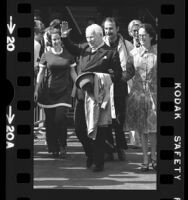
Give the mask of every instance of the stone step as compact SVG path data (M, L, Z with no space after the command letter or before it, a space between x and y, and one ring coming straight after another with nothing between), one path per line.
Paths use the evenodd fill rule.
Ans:
M74 142L78 142L78 139L75 133L75 129L73 128L68 128L68 137L67 139L70 143L71 141ZM35 142L40 141L46 140L45 139L45 134L46 134L45 130L42 131L34 132L36 137L35 140ZM132 146L132 145L134 146L132 142L134 141L132 141L132 137L133 137L131 132L125 132L125 136L127 141L128 146ZM115 140L115 134L113 130L113 136Z

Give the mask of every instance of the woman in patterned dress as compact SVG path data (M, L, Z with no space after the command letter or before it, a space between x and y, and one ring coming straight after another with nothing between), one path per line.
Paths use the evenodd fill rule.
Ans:
M153 45L156 37L153 27L149 24L143 24L139 26L138 33L139 39L141 46L138 48L134 48L131 52L131 56L128 62L133 62L135 69L135 75L133 79L133 84L128 98L127 117L126 116L127 121L126 125L129 130L135 130L140 134L143 154L143 163L141 166L141 170L145 171L149 170L148 144L148 139L150 139L151 147L151 159L153 168L156 169L156 140L157 118L156 112L157 100L157 45Z

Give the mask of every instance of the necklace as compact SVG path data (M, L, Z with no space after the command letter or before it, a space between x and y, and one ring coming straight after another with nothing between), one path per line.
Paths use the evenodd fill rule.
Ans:
M51 48L53 54L59 55L63 53L63 48L60 48L62 49L58 52L56 52L54 48Z

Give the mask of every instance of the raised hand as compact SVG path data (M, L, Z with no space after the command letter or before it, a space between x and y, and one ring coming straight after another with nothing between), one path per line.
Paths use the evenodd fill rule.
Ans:
M64 21L62 21L61 28L61 37L67 37L70 32L72 29L68 27L68 22Z

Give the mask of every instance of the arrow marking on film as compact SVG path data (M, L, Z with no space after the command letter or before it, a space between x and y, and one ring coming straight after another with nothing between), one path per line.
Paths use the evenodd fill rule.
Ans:
M12 115L12 106L9 106L9 111L8 115L6 114L7 119L9 124L11 124L15 116L15 114Z
M10 24L7 24L7 28L8 28L10 34L12 34L16 26L16 24L13 24L12 21L12 16L10 16Z

